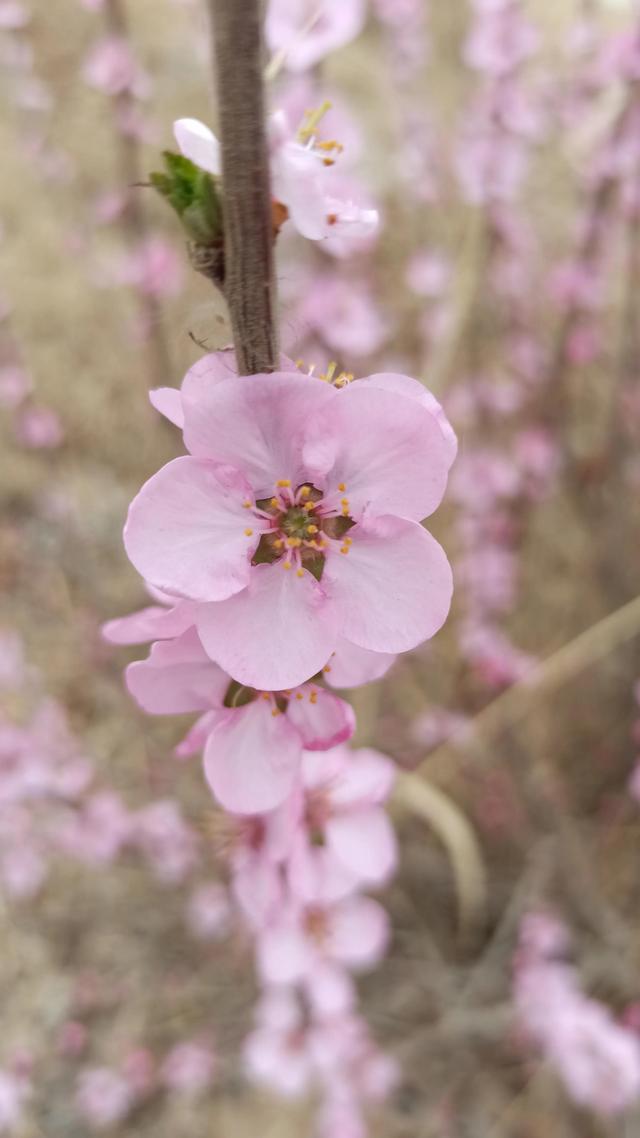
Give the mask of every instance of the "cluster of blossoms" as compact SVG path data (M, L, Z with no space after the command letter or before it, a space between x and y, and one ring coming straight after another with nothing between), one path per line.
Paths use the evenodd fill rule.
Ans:
M640 1042L636 1032L615 1019L608 1007L583 993L576 970L565 960L569 945L568 930L559 920L544 912L533 912L522 921L514 974L514 1002L520 1026L525 1038L539 1049L560 1078L573 1101L604 1116L615 1116L632 1107L640 1096Z
M355 729L353 711L334 689L354 687L384 675L396 657L434 634L446 618L451 598L451 572L443 550L419 523L440 503L456 448L455 437L438 403L418 382L400 374L379 374L358 381L333 369L322 377L300 372L285 358L274 375L237 376L232 351L206 355L187 373L180 390L164 388L151 393L152 404L181 429L189 454L171 461L147 482L132 503L125 529L126 548L156 604L105 625L104 636L118 644L154 641L148 658L127 667L127 687L143 709L155 715L197 711L199 718L175 752L182 758L203 750L206 782L232 821L228 860L233 895L256 947L256 967L264 991L244 1056L249 1076L290 1094L322 1089L327 1133L339 1133L338 1119L361 1128L361 1103L392 1084L391 1065L379 1055L357 1013L351 974L375 965L385 950L389 930L384 910L361 890L386 883L396 863L395 840L383 807L394 780L391 761L373 750L349 751L344 745Z
M136 810L128 807L117 791L99 783L94 763L79 739L71 732L62 705L42 693L40 672L28 663L20 636L4 628L0 632L0 693L3 709L0 715L0 889L11 905L24 904L41 893L54 866L74 862L94 870L104 870L125 855L138 855L161 886L191 889L184 914L186 930L201 941L218 941L230 932L232 907L226 891L220 884L202 880L203 858L200 842L173 799L157 799ZM99 985L79 972L70 995L63 1023L54 1024L53 1050L76 1071L76 1108L92 1129L101 1130L124 1118L138 1105L164 1095L181 1098L202 1094L216 1077L218 1060L209 1038L177 1038L160 1058L150 1047L130 1046L118 1068L90 1066L88 1060L93 1040L92 1016L121 998L114 992L101 1002ZM36 1045L34 1052L16 1051L0 1070L0 1133L18 1133L43 1077L42 1064L51 1062L51 1055ZM23 704L33 709L19 719L7 710Z

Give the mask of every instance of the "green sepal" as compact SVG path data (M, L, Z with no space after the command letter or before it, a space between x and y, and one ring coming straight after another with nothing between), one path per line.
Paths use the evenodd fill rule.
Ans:
M223 231L222 204L216 180L212 175L181 155L170 151L164 151L163 155L166 171L150 173L150 183L157 192L168 201L180 218L191 240L200 246L211 247L221 240Z

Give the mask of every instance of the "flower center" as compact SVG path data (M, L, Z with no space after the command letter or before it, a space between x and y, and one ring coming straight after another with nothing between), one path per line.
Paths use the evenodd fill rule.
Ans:
M347 554L352 544L347 532L355 523L349 513L349 503L344 483L339 484L338 490L342 495L337 506L326 503L323 493L311 483L303 483L294 490L289 479L277 480L274 494L271 498L258 500L253 507L255 514L270 522L270 530L262 535L252 559L253 565L280 562L285 570L295 569L297 576L302 577L307 570L319 581L322 575L327 553L337 542L340 553ZM250 500L244 502L246 509L253 508ZM249 527L245 532L249 536L253 532Z

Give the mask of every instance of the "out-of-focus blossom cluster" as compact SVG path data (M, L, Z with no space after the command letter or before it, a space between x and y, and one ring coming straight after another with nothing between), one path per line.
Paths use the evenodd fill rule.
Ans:
M526 1040L537 1047L562 1081L570 1097L577 1103L607 1117L619 1115L636 1103L640 1095L640 1040L636 1032L617 1020L606 1005L586 995L581 986L576 970L566 959L570 941L567 926L546 911L530 912L522 921L514 971L514 1000L520 1028Z

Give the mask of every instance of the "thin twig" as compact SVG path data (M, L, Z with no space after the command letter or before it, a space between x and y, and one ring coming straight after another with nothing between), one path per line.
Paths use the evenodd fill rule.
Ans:
M535 705L537 700L568 681L592 664L605 657L616 647L640 635L640 595L587 629L532 670L526 678L500 695L475 717L467 729L431 752L425 761L431 773L439 766L445 767L453 755L472 752L487 761L496 757L496 751L489 748L489 744L500 731L524 718Z
M265 130L262 25L262 6L259 0L209 0L212 20L223 178L225 237L225 293L229 309L239 374L247 375L276 370L278 357L273 264L273 231L268 149Z

